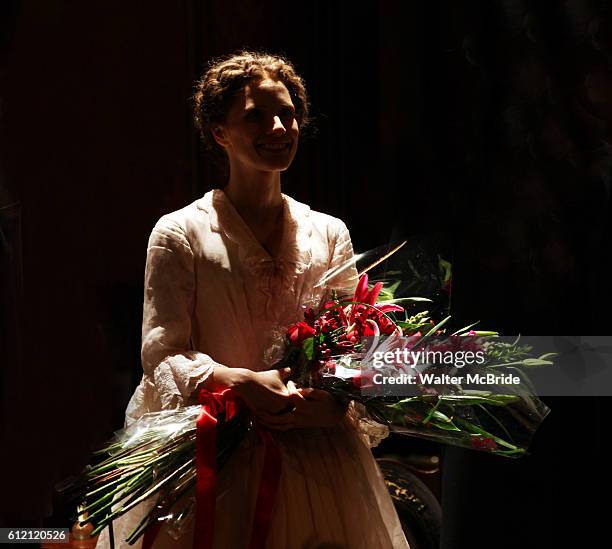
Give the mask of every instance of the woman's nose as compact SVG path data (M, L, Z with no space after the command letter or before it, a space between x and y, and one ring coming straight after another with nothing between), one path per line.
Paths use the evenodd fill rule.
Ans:
M284 133L286 130L279 116L274 116L273 121L272 128L272 132L275 133Z

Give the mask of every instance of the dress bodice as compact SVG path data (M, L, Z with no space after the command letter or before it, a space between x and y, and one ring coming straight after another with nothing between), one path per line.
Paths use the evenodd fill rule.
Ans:
M329 279L323 279L326 272L352 259L353 251L348 230L341 220L320 212L283 194L283 235L278 255L272 258L255 237L223 191L216 189L182 209L163 216L154 227L149 241L145 274L145 294L143 314L142 347L143 380L128 409L128 419L134 419L146 411L176 407L185 403L200 382L208 376L215 364L261 370L270 368L282 353L282 337L287 326L303 317L303 307L316 306L331 288L350 294L356 283L356 271L354 265Z

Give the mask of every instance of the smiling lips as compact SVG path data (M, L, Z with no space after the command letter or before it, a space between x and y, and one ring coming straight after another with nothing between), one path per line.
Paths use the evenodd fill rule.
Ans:
M267 143L258 145L258 148L269 151L279 151L287 149L291 146L291 142L284 142L282 143Z

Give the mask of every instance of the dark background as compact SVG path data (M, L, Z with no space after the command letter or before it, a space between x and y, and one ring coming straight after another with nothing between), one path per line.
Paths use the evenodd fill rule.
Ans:
M142 283L147 238L155 221L164 213L182 207L222 180L203 153L191 122L189 99L193 83L210 57L243 47L264 48L288 55L308 84L317 131L304 139L293 166L284 176L284 193L346 220L358 251L405 236L445 235L454 263L452 313L458 325L481 319L481 325L507 333L604 335L609 333L610 205L612 94L612 15L605 1L467 1L307 2L205 1L149 2L5 0L0 5L1 87L0 239L2 447L0 526L45 526L63 511L53 504L53 484L83 467L91 451L123 423L123 410L140 377L139 348ZM545 398L552 411L535 439L531 456L517 462L452 448L444 453L444 548L586 546L587 535L604 542L604 511L609 475L602 447L609 399Z

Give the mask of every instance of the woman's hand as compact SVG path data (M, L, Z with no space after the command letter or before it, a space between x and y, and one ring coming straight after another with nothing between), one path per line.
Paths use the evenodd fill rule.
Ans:
M248 408L254 413L261 411L274 414L292 408L289 391L284 382L291 374L291 369L271 370L258 372L243 368L233 368L218 364L208 379L199 385L194 393L195 396L201 388L211 391L218 391L229 388L244 401Z
M273 414L263 411L255 414L257 422L266 427L273 430L286 430L295 428L316 427L330 427L339 423L347 412L347 405L340 404L331 394L326 391L312 388L297 389L291 380L288 384L291 393L290 398L295 407L293 411L281 414Z
M287 387L284 382L291 374L291 368L279 369L257 372L252 372L241 381L233 384L232 388L237 395L242 399L256 417L259 413L269 414L273 414L281 412L291 407L291 396Z

